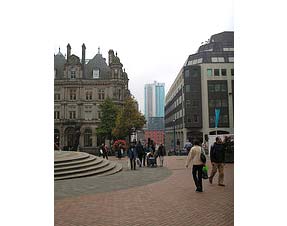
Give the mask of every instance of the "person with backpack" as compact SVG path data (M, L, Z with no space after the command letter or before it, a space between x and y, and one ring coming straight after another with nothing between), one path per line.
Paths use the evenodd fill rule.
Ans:
M210 156L212 167L212 171L210 175L209 180L209 181L211 185L213 181L213 177L215 176L218 168L219 173L218 182L219 187L220 186L225 186L224 181L224 171L225 157L225 153L224 146L220 137L216 137L216 141L212 146L210 152Z
M130 160L131 171L132 170L136 170L136 159L138 156L136 148L134 143L131 143L130 148L128 150L128 156Z
M202 181L202 171L203 167L205 164L202 159L201 155L203 154L201 148L199 140L196 139L192 142L194 143L192 148L190 150L186 160L186 167L187 169L190 164L192 160L193 164L192 171L193 178L196 188L196 192L203 192Z

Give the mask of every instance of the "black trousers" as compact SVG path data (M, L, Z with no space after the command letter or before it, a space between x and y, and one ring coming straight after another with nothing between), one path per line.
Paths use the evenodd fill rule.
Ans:
M200 190L202 190L202 173L203 165L193 165L192 172L193 177L194 181L195 184L197 189Z
M142 155L138 155L138 157L140 161L141 164L144 164L142 162L143 156Z
M129 160L131 161L130 162L131 170L134 170L132 169L136 170L136 160L137 159L133 158Z

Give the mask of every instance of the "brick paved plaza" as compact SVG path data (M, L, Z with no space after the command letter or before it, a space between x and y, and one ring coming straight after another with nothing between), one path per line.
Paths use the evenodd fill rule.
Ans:
M116 174L105 177L90 177L59 181L55 181L55 226L138 226L162 226L166 225L183 226L229 226L234 225L234 191L233 164L225 164L225 181L226 187L221 187L217 185L217 178L218 174L215 176L213 184L209 184L208 180L203 180L203 185L204 193L199 193L195 192L195 188L190 169L184 168L186 156L169 156L165 158L164 167L152 168L139 168L135 171L130 171L127 166L127 159L118 160L112 157L108 159L121 162L124 166L123 171Z

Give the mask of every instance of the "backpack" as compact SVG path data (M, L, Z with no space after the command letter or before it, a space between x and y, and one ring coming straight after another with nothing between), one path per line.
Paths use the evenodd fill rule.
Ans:
M200 158L203 163L205 164L206 162L206 157L202 150L201 151Z

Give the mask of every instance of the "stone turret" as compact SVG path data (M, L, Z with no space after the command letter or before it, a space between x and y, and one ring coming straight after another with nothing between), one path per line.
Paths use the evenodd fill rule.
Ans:
M70 56L71 54L71 47L69 43L67 46L67 61Z
M82 49L82 63L81 61L82 65L83 77L85 76L85 55L86 47L84 43L83 42Z

